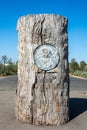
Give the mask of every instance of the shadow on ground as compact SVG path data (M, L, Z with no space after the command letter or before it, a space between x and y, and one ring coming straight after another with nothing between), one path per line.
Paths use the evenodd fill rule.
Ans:
M82 113L86 111L87 111L87 99L81 98L70 98L70 104L69 102L70 108L70 120L74 119L76 117Z

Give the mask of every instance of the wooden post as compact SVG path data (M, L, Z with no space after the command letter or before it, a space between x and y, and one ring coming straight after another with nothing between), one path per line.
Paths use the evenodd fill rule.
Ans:
M18 43L19 41L18 48L19 53L18 66L18 88L16 100L16 117L23 122L27 122L31 124L40 125L58 125L65 124L69 119L69 83L68 62L68 45L67 24L67 18L57 15L53 15L45 14L43 15L30 15L19 18L17 26L18 34Z

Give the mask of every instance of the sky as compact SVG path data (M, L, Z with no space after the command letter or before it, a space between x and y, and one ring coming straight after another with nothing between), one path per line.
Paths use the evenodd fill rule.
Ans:
M69 62L74 58L79 62L83 60L87 63L87 0L0 0L0 57L4 55L7 55L8 57L13 59L13 61L17 61L18 57L18 52L17 48L18 44L18 37L16 28L17 22L19 17L26 15L33 14L58 14L60 15L68 18L68 35L69 53Z

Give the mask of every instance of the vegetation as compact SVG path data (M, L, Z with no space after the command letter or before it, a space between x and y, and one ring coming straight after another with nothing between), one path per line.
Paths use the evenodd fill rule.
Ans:
M74 59L73 58L69 64L69 70L72 75L78 76L82 77L87 78L87 65L85 61L82 61L79 63Z
M0 65L0 76L5 76L12 75L16 75L17 73L17 65L18 67L17 63L18 65L17 61L16 63L11 61L13 60L9 58L5 55L3 56L1 56Z
M18 62L12 62L12 59L7 57L7 56L5 55L1 56L0 60L1 58L0 63L0 76L17 75L15 74L17 74ZM79 76L87 78L87 65L85 61L82 61L79 63L74 59L73 58L69 64L69 70L70 74L77 76Z

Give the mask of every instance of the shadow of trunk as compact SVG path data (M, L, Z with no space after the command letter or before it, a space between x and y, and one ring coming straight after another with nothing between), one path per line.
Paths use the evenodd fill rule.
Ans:
M79 115L84 112L87 111L87 99L81 98L70 98L69 107L70 105L70 120L71 120Z

